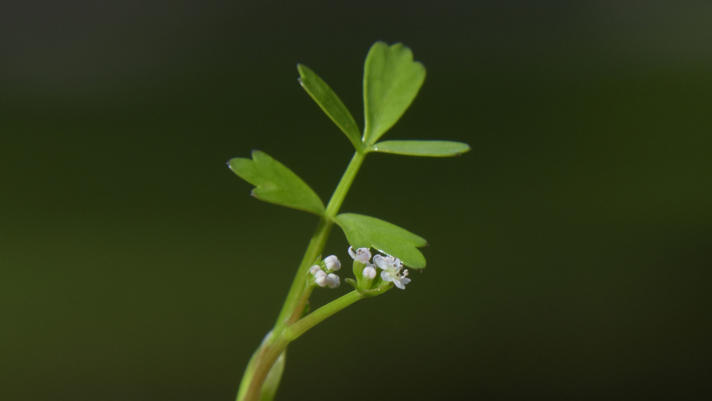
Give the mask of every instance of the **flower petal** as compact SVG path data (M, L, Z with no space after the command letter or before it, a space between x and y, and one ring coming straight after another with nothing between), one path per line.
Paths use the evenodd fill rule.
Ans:
M357 255L356 253L351 246L349 246L348 251L349 256L353 259L355 260L357 259Z
M388 269L390 267L387 261L387 258L379 254L378 254L374 256L373 257L373 262L380 268L384 270Z
M369 264L371 257L371 253L369 248L358 248L355 252L351 246L349 246L348 251L349 255L356 261L365 264Z

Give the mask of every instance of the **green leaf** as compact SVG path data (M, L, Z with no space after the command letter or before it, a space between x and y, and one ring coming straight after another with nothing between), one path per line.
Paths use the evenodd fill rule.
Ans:
M425 267L426 263L424 256L417 248L425 246L428 242L423 238L391 223L373 217L350 213L345 213L336 216L335 221L343 230L350 245L355 248L362 247L375 248L393 256L400 258L406 266L417 269Z
M304 65L298 63L297 68L300 75L299 82L300 84L310 96L336 125L339 127L356 149L361 149L362 145L360 137L361 133L352 115L334 91L313 71Z
M424 140L396 140L392 141L385 141L377 143L371 147L371 151L386 153L413 156L440 157L446 157L459 155L469 151L470 149L469 145L465 143L452 141Z
M426 75L424 66L420 63L413 61L413 55L411 50L400 43L389 46L383 42L376 42L370 49L365 62L363 82L363 88L365 116L364 142L368 145L375 143L382 135L396 123L413 101L424 81Z
M266 377L261 392L260 401L273 401L279 386L285 366L286 360L286 349L280 355L271 368Z
M252 152L252 159L246 158L233 158L228 163L229 168L241 178L255 186L251 194L258 199L276 204L313 213L319 215L323 215L325 207L319 197L304 181L288 168L265 153L257 150Z

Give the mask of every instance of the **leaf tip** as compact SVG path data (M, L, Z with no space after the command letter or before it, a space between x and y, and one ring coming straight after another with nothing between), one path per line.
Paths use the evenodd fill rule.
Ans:
M311 72L312 72L310 68L305 65L301 63L297 63L297 70L300 76L300 79L302 79Z
M459 149L451 156L455 157L459 157L466 153L470 152L471 148L469 144L462 142L458 142L460 149Z
M413 53L411 49L403 44L402 42L398 42L391 45L390 48L391 51L396 52L402 53L403 57L409 60L409 61L413 61Z
M252 160L248 158L238 157L233 157L227 161L227 165L229 169L236 173L246 164L251 164Z
M416 68L419 69L422 74L422 77L423 83L427 74L427 70L425 66L422 62L418 61L414 61L413 63Z
M385 41L381 40L378 40L371 45L371 49L378 48L388 47L388 45Z

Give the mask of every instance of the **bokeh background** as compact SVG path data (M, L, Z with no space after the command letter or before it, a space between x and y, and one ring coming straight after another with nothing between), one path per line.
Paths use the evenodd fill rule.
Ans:
M315 222L314 216L262 203L248 196L250 187L228 171L224 162L258 147L287 164L327 199L350 156L350 144L297 85L295 64L305 62L331 84L361 122L361 64L372 41L405 42L428 68L428 78L417 100L388 138L452 139L470 142L473 151L463 157L442 160L370 155L342 210L381 216L428 238L428 267L406 290L357 304L292 344L278 400L451 400L701 398L710 393L710 261L712 254L712 46L712 7L709 3L465 1L415 2L361 1L68 1L17 1L2 6L0 24L0 400L232 400L245 363L274 320ZM335 229L327 250L347 260L345 238ZM316 295L317 304L347 289Z

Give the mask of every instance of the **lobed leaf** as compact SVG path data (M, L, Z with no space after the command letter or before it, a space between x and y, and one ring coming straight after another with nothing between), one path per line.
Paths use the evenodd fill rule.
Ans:
M471 147L466 143L451 141L427 140L394 140L392 141L385 141L377 143L370 148L371 151L394 154L412 156L439 157L447 157L459 155L469 151Z
M391 223L373 217L350 213L344 213L335 217L335 222L342 228L348 241L353 248L364 247L374 248L401 259L406 266L417 269L425 267L426 261L423 255L417 248L425 246L428 242L423 238Z
M357 150L362 148L360 131L352 115L334 91L313 71L304 65L298 63L297 68L300 75L299 83L311 97L327 115L341 130Z
M400 42L390 46L383 42L376 42L370 49L366 59L364 69L363 86L365 125L363 141L368 145L375 143L382 135L396 123L413 101L424 81L426 73L424 67L421 63L413 61L412 51Z
M237 175L254 186L252 193L257 199L276 204L313 213L319 215L323 215L325 207L318 196L303 180L287 167L263 152L255 150L252 154L252 159L246 158L234 158L228 161L229 168Z

